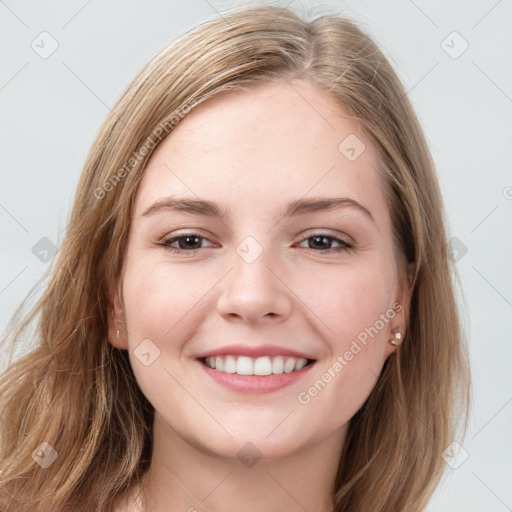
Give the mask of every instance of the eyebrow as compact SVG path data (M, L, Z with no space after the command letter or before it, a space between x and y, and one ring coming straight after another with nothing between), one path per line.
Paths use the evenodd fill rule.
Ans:
M159 211L169 209L175 211L182 211L188 213L222 219L227 217L229 213L229 209L222 210L217 203L206 200L191 198L179 198L167 197L154 203L143 212L142 216L147 216L155 213ZM313 212L343 208L352 208L361 212L366 216L375 224L375 220L370 210L353 199L345 197L336 197L332 198L318 197L317 198L299 199L288 204L285 211L281 217L285 218Z

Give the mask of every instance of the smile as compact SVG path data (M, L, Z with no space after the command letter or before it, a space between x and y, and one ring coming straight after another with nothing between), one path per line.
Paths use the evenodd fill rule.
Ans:
M201 358L201 362L210 368L224 373L250 376L251 375L262 376L286 373L290 373L300 370L314 361L303 358L281 356L266 356L254 358L246 356L226 355L218 355Z

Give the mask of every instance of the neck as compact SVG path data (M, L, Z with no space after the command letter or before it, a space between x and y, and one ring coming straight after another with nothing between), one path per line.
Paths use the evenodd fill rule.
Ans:
M193 445L182 438L166 424L159 416L155 415L153 434L153 452L151 464L143 490L140 508L145 512L163 512L169 510L169 504L176 510L192 512L218 512L225 511L228 503L230 510L243 510L247 512L277 511L284 512L303 512L308 509L317 512L333 512L334 485L345 431L336 431L333 435L284 458L274 459L263 456L255 464L241 462L238 457L221 457L201 446Z

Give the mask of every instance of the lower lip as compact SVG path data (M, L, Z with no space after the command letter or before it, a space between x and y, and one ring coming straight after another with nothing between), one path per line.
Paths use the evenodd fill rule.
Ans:
M274 374L264 376L231 374L212 369L197 359L197 363L202 367L203 371L214 380L224 386L236 392L259 394L269 393L283 388L296 382L309 372L315 363L313 362L299 370L288 373Z

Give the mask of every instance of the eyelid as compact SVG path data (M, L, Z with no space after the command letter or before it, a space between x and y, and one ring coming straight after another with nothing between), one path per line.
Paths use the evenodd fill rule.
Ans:
M346 243L350 245L355 245L355 240L350 236L345 233L327 229L319 228L312 228L301 235L302 240L309 238L313 236L317 236L321 235L336 238L342 239Z
M164 236L156 242L159 245L173 241L176 239L195 236L205 241L210 242L211 246L215 246L216 244L210 240L210 236L202 234L200 230L192 230L188 230L183 232L173 232L169 234ZM199 248L195 251L200 250ZM207 248L204 247L200 249Z

